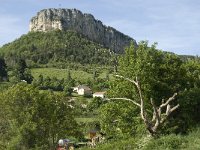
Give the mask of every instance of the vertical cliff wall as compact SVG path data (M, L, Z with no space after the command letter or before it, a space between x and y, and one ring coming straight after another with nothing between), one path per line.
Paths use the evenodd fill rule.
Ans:
M57 29L64 30L73 30L77 32L82 34L87 37L91 40L101 44L117 53L121 53L125 50L123 49L130 44L130 41L133 41L135 45L137 45L135 40L111 27L106 27L108 26L103 25L101 21L97 20L90 14L84 14L80 11L75 9L44 9L37 13L37 16L33 17L30 22L30 31L42 31L44 32Z

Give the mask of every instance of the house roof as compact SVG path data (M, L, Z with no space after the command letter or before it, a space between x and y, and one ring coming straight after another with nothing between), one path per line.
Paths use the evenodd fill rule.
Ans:
M88 90L91 90L88 86L84 85L79 85L78 87L78 91L80 89Z

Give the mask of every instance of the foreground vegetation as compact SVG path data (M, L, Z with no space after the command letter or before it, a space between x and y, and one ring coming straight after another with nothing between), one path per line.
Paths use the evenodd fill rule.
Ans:
M126 149L127 150L171 150L198 150L200 147L200 128L195 128L194 130L190 132L186 135L179 135L174 134L164 135L156 139L154 139L150 137L145 136L141 136L133 138L133 137L122 139L106 141L105 143L97 145L96 150L107 150L111 149L120 150ZM84 147L86 148L81 148L81 150L88 150L92 148L88 148Z
M14 66L6 68L6 62L11 63L7 58L0 58L1 65L0 72L0 86L3 90L0 93L0 145L5 149L30 149L34 150L39 149L54 149L57 144L58 139L65 138L73 139L75 143L82 142L89 142L87 135L89 130L95 130L105 138L102 143L93 143L93 147L97 149L165 149L199 149L200 135L199 127L200 123L199 112L200 114L200 63L198 59L184 61L177 55L160 51L156 49L156 44L149 46L147 41L141 41L136 48L132 44L118 59L117 73L113 74L114 78L110 80L109 72L101 71L89 68L85 70L80 70L76 68L71 69L43 68L30 68L26 59L21 58L16 61ZM93 98L89 98L72 93L72 87L79 84L87 84L95 91L102 91L107 90L107 99ZM40 66L44 65L43 62L37 62ZM82 149L88 149L88 147L83 147ZM61 34L57 32L53 34Z
M32 149L30 148L45 149L54 148L57 141L59 137L65 137L65 135L72 136L77 138L81 138L81 133L78 128L78 125L74 119L74 113L73 109L69 107L68 102L69 99L67 99L61 94L56 94L47 91L42 93L37 89L25 83L22 83L10 88L6 91L0 94L0 102L1 100L0 109L0 120L1 129L0 144L3 149Z

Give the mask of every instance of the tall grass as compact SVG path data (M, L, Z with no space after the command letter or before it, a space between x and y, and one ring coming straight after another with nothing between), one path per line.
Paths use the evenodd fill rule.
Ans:
M112 140L114 141L107 142L100 144L95 147L95 150L133 150L136 146L136 141L137 143L136 139L132 138L128 139L118 140ZM89 150L93 148L84 147L86 148L80 148L80 150Z
M181 150L200 150L200 128L196 128L187 135L178 135L172 134L164 136L161 137L155 140L155 139L152 140L142 149L147 150Z
M199 127L190 132L188 135L178 135L172 134L168 135L164 135L156 139L152 138L149 138L147 141L147 136L131 138L127 139L120 139L113 141L108 141L102 144L97 145L96 150L200 150L200 127ZM92 148L84 147L86 148L79 148L82 150L88 150Z

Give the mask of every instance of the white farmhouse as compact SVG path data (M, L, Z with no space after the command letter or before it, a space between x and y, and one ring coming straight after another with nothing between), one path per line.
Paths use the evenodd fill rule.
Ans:
M96 92L94 93L93 94L93 98L96 97L105 98L105 93L107 92Z
M88 86L84 85L78 85L80 86L75 87L73 91L78 93L78 95L88 95L86 96L92 95L92 91Z

